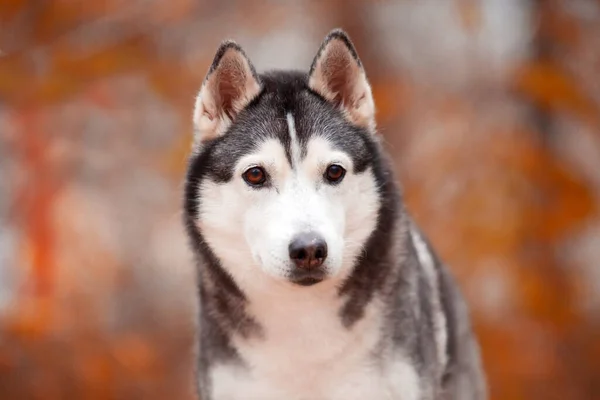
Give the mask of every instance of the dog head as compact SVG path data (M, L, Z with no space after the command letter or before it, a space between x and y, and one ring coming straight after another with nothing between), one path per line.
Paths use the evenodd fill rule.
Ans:
M250 286L256 281L277 281L307 286L326 280L341 280L350 273L377 224L381 203L379 188L385 178L378 172L379 146L375 131L374 106L370 87L354 46L344 32L336 29L328 35L317 53L308 74L294 71L258 74L241 48L233 42L222 43L197 97L194 113L195 134L193 153L189 166L186 196L186 210L192 227L220 265L242 288Z

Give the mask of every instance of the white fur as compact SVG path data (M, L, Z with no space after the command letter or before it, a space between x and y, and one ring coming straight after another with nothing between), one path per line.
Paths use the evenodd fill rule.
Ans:
M299 165L301 158L300 154L301 150L300 145L298 141L297 134L295 127L294 117L291 113L287 113L286 117L287 121L289 134L291 139L291 149L292 161L294 165Z
M213 369L211 376L214 398L220 400L234 399L263 400L321 400L360 400L364 399L417 400L420 392L419 380L415 370L409 360L400 356L377 365L371 363L370 352L374 350L380 337L381 305L375 302L370 305L364 318L349 330L342 326L336 312L341 301L329 287L311 293L301 290L291 296L279 291L250 308L264 325L266 340L258 339L250 341L236 340L236 347L248 365L248 369L226 364Z
M380 199L373 174L370 170L354 175L351 157L337 150L323 137L312 138L308 144L306 155L302 159L296 136L293 115L288 114L287 119L292 142L293 170L287 159L283 145L273 138L261 144L255 153L242 157L235 167L234 179L225 184L203 182L198 222L207 241L224 267L232 276L248 298L248 311L264 330L261 338L245 339L234 334L234 345L247 366L243 367L227 364L216 366L211 371L213 397L218 400L237 399L276 400L349 400L366 398L412 400L419 397L419 382L416 372L407 359L401 356L373 365L371 354L380 339L383 307L376 299L368 306L364 317L350 329L343 326L339 313L345 299L338 295L337 287L349 273L371 232L375 229ZM289 261L288 246L294 235L308 230L317 231L328 243L328 256L325 263L329 278L311 287L296 286L286 279L294 265ZM259 189L249 187L240 177L247 168L258 165L266 169L271 179L271 186ZM329 185L323 181L324 170L332 163L341 164L348 172L339 185Z
M201 147L203 141L209 138L221 135L228 129L231 124L231 120L226 115L220 114L214 117L210 116L205 112L207 108L206 103L213 102L211 90L204 85L203 86L196 97L193 115L193 119L195 131L194 136L194 142L192 148L194 151L198 151Z
M438 359L444 367L447 361L446 344L447 346L447 328L445 315L441 307L440 295L438 289L438 274L436 270L434 261L425 242L417 230L411 226L410 232L417 254L418 258L433 292L431 297L433 313L433 321L438 357Z

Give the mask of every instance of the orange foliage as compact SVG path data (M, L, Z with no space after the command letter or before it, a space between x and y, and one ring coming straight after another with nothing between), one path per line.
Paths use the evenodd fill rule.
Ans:
M524 66L517 80L517 87L532 101L549 112L554 112L569 111L584 119L593 123L600 123L597 116L599 111L593 100L588 97L578 86L564 71L560 71L557 66L546 62L528 64Z

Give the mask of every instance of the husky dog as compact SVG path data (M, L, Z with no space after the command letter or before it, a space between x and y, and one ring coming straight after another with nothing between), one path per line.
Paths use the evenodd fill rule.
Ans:
M469 323L467 308L455 283L407 212L375 126L373 97L363 67L347 34L335 29L325 39L308 72L282 71L258 74L241 48L233 41L225 41L219 48L198 95L194 112L195 136L185 190L185 215L187 230L197 259L199 286L198 388L201 400L409 400L442 399L471 400L487 398L478 347Z

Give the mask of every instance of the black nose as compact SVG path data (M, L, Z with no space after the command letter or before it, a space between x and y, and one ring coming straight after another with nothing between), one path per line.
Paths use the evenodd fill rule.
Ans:
M317 268L322 265L327 256L327 245L324 239L315 233L310 232L308 233L302 233L292 240L289 246L289 256L298 268L308 269Z

